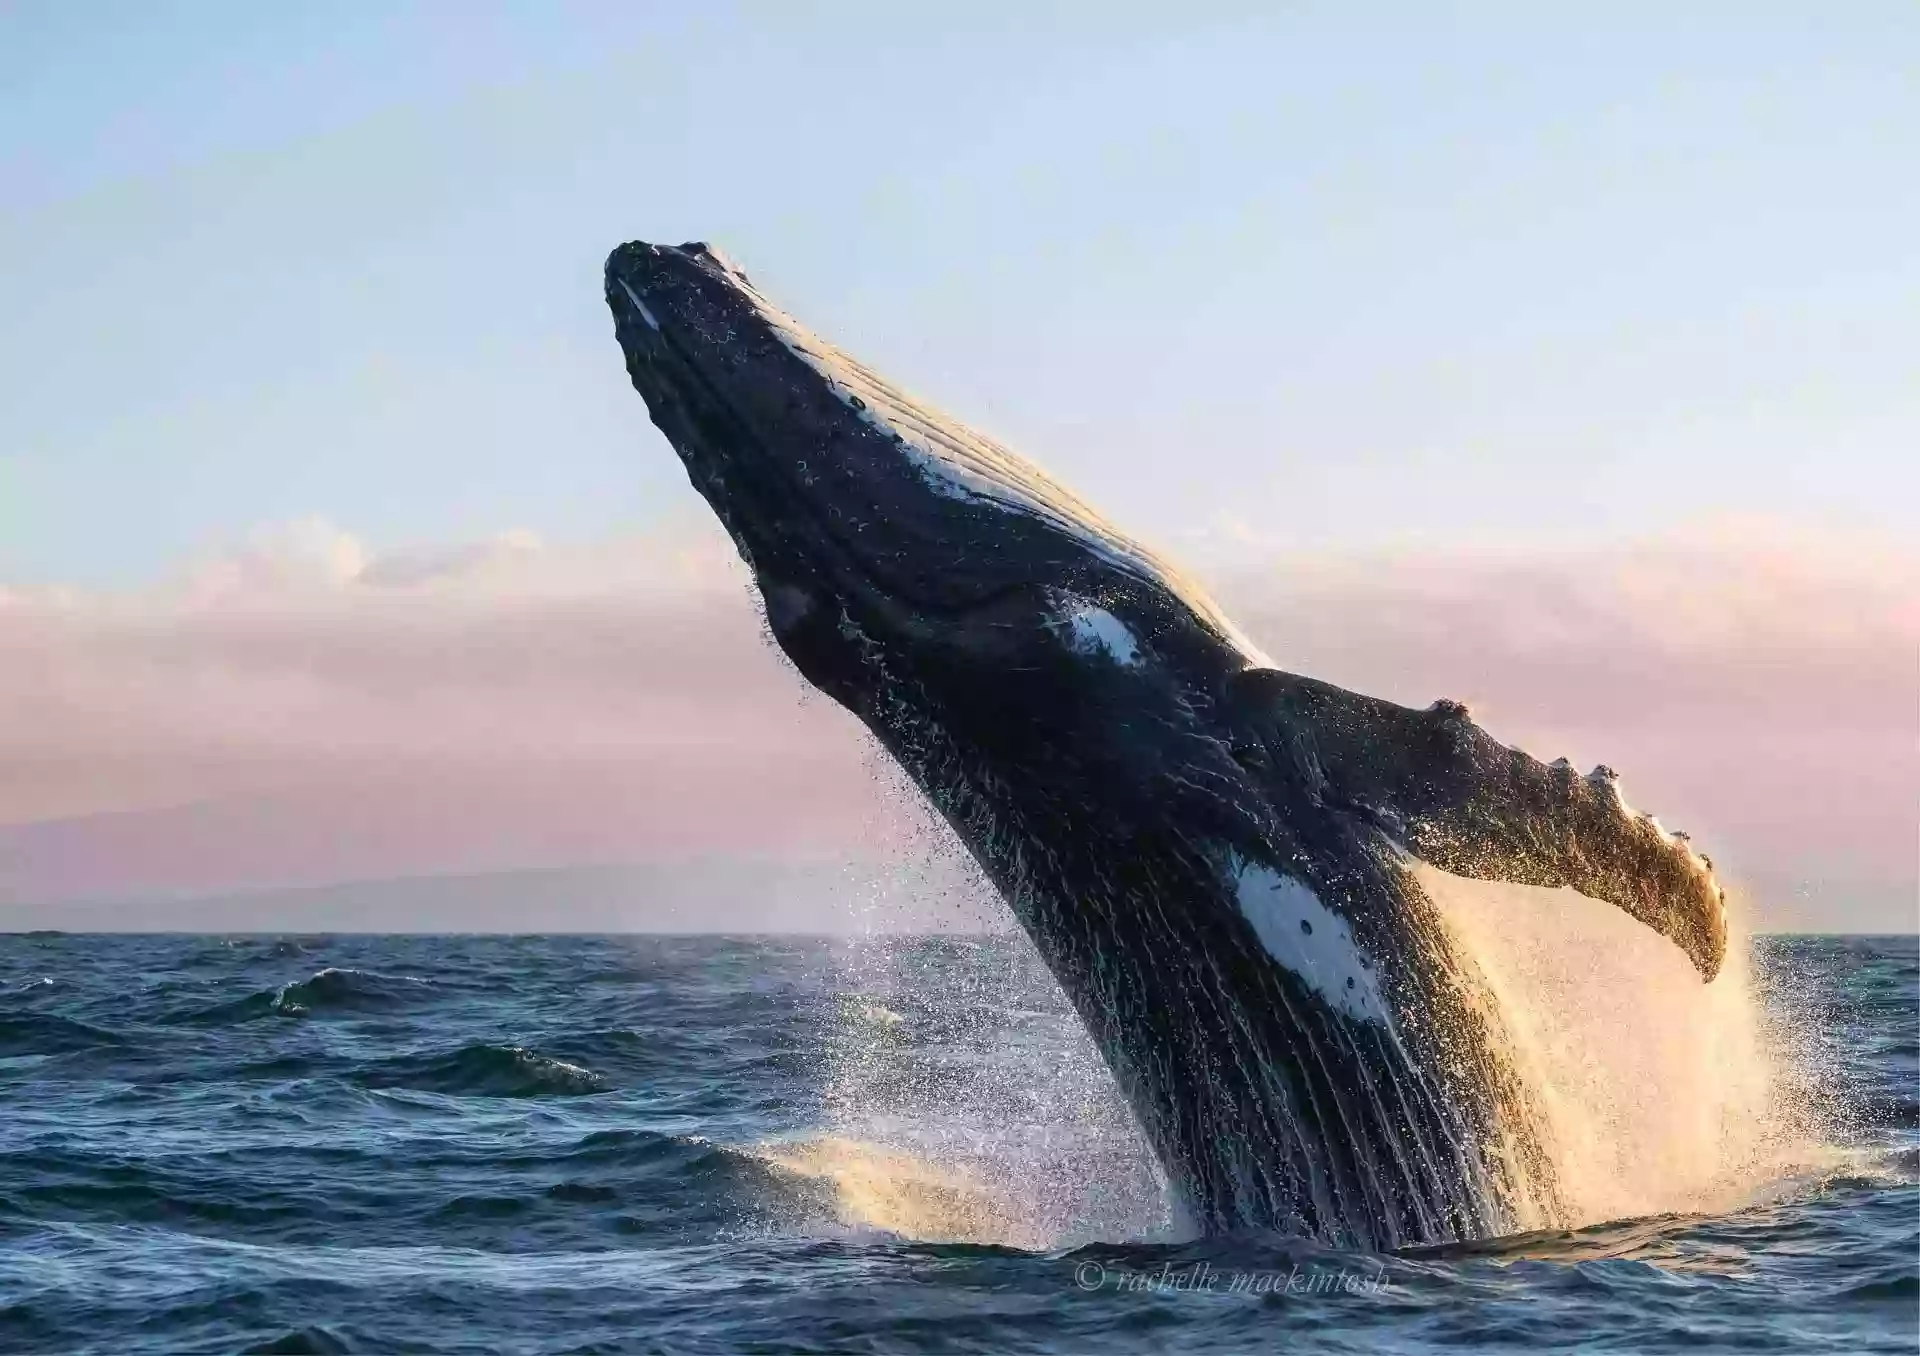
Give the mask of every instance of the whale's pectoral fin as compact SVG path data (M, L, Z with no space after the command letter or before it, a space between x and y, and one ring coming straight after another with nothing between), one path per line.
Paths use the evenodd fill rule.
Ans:
M1685 840L1626 808L1606 767L1581 777L1564 760L1548 765L1494 740L1471 721L1464 705L1443 701L1419 711L1274 669L1249 669L1229 679L1224 701L1233 718L1238 754L1290 763L1304 786L1323 802L1369 819L1386 835L1431 865L1459 875L1541 886L1567 886L1620 908L1675 942L1710 980L1723 962L1726 940L1724 897L1705 859L1693 853Z

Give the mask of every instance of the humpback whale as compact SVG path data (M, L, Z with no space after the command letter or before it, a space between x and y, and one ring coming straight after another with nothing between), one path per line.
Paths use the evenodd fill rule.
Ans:
M1187 1216L1205 1233L1266 1228L1376 1249L1489 1236L1513 1228L1521 1201L1551 1204L1555 1187L1487 1000L1414 873L1421 861L1457 875L1571 889L1619 908L1679 947L1710 982L1726 951L1725 901L1707 860L1624 802L1611 771L1542 763L1489 737L1454 701L1414 710L1281 670L1197 586L1023 457L906 393L779 310L717 249L632 242L612 251L604 287L631 382L751 570L773 639L805 679L856 715L957 832L1037 947L1101 1050Z

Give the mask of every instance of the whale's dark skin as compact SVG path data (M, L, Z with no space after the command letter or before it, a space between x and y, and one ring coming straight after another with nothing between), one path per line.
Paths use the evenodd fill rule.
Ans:
M1271 668L1206 598L1020 458L902 394L774 309L739 271L705 246L631 243L608 258L605 289L631 380L753 572L774 639L806 679L857 715L946 817L1005 897L1096 1039L1194 1224L1209 1231L1270 1227L1376 1249L1489 1235L1513 1226L1522 1198L1551 1218L1554 1183L1475 987L1412 870L1412 857L1461 875L1572 889L1617 906L1673 941L1710 981L1726 949L1723 898L1704 860L1623 805L1605 768L1584 777L1498 744L1452 702L1413 710Z

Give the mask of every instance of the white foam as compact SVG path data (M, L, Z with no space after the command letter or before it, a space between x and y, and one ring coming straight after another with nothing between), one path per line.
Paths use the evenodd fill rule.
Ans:
M1348 923L1329 910L1306 883L1260 864L1236 861L1237 904L1272 958L1341 1012L1353 1019L1388 1024L1388 1012L1368 962L1355 944Z
M892 439L932 490L944 495L1038 518L1074 538L1118 568L1158 584L1179 598L1250 663L1271 668L1270 661L1190 578L1111 524L1077 496L1024 457L898 389L847 354L822 339L765 298L735 266L712 257L753 305L775 336L825 380L834 391L869 424Z

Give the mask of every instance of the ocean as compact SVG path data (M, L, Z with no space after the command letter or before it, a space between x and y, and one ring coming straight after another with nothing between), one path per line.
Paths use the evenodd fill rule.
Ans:
M1753 943L1756 992L1789 1063L1775 1094L1800 1102L1820 1135L1716 1204L1385 1256L1346 1254L1281 1236L1188 1237L1102 1064L1030 947L1016 937L242 936L0 935L0 1350L30 1352L1027 1352L1464 1351L1581 1345L1591 1351L1914 1352L1920 1345L1920 952L1913 937L1762 938Z

